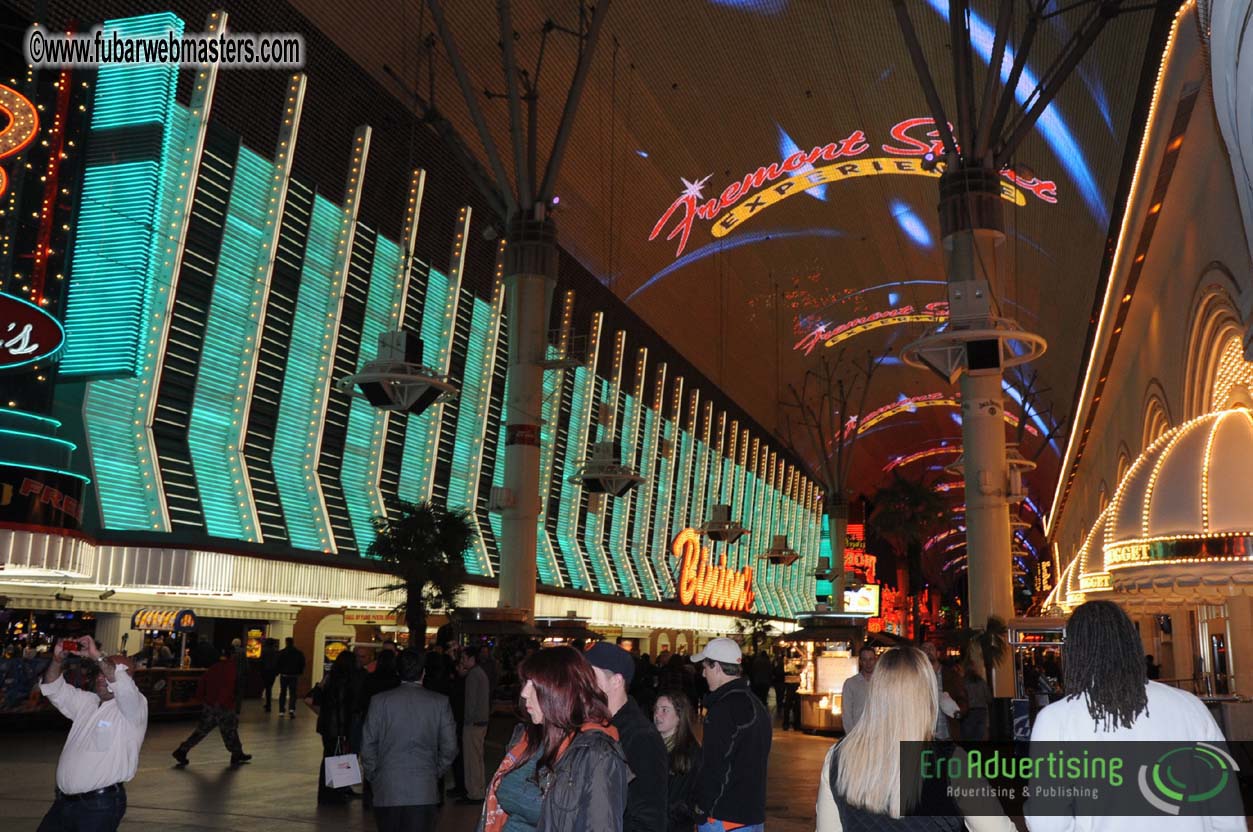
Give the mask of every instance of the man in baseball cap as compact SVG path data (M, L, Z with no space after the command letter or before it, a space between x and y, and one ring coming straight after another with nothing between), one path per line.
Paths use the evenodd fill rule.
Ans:
M619 741L634 777L629 784L623 826L623 832L660 832L668 827L668 754L663 740L652 722L628 693L635 671L635 659L621 647L600 641L584 654L594 669L600 689L607 698L613 724L619 735Z
M710 691L705 698L707 712L704 723L702 763L696 790L697 809L706 819L698 828L699 832L721 832L730 828L742 832L760 832L764 831L767 767L772 738L772 724L770 714L757 696L753 694L743 674L741 647L729 638L715 638L691 658L699 664Z

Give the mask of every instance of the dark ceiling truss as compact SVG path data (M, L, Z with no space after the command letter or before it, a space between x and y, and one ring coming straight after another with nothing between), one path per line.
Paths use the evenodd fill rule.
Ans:
M1123 13L1155 8L1172 0L1159 0L1155 3L1131 5L1122 0L1084 0L1050 9L1055 0L1026 0L1027 16L1009 73L1002 87L1000 70L1018 9L1023 0L1000 0L992 52L977 107L969 24L969 0L950 0L949 21L958 135L954 137L943 104L904 0L893 0L895 14L909 55L943 143L950 167L983 167L997 172L1010 165L1017 150L1111 19ZM1021 106L1016 106L1016 90L1031 53L1039 23L1052 17L1083 8L1087 12Z
M448 25L441 0L426 1L490 169L490 177L480 171L474 182L504 218L531 214L533 208L551 203L558 174L611 0L599 0L588 17L584 3L579 2L580 28L578 32L559 26L550 20L542 26L540 50L533 75L519 68L514 48L515 36L512 21L512 0L497 0L503 80L507 90L502 97L488 89L482 92L485 98L504 97L508 100L509 129L516 188L511 186L507 172L492 136L456 41ZM556 134L541 177L537 159L536 103L539 95L539 81L548 34L555 31L578 38L578 59L566 96ZM454 133L440 132L446 141L460 142ZM528 104L525 125L522 110L523 99ZM462 145L460 152L469 155Z

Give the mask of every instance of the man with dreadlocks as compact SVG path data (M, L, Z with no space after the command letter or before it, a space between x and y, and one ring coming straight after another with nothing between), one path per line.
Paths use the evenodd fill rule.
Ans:
M1223 734L1205 705L1195 695L1147 679L1145 655L1138 631L1123 609L1109 601L1090 601L1076 608L1068 621L1062 657L1065 697L1039 711L1031 735L1031 743L1108 741L1224 742ZM1170 818L1132 817L1069 817L1032 815L1029 801L1024 815L1030 832L1052 832L1126 830L1168 829L1181 832L1243 832L1246 828L1243 817L1183 816Z

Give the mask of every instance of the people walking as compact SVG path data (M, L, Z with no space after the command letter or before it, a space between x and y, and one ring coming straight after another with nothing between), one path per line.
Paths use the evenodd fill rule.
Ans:
M702 749L693 732L694 714L690 702L681 691L663 690L657 698L653 713L653 722L663 740L668 754L667 779L667 832L692 832L699 820L696 811L696 786L701 764Z
M623 826L624 832L657 832L667 824L667 780L668 758L664 741L653 723L628 693L635 671L635 659L621 647L600 641L584 654L594 669L599 688L606 697L613 724L619 734L619 742L634 776L629 783Z
M238 731L238 715L236 711L237 668L232 655L226 654L200 677L197 686L197 697L203 704L199 723L191 735L171 753L180 768L188 764L188 752L216 728L220 732L224 745L231 755L230 763L234 766L246 763L252 759L251 755L244 753Z
M285 641L285 646L278 654L276 663L280 686L279 705L280 716L285 713L289 717L294 719L296 714L296 700L299 678L303 674L305 666L305 656L294 644L294 638L288 636Z
M568 646L540 650L523 661L518 670L522 686L521 697L529 721L516 727L501 765L492 778L477 832L621 832L630 773L603 695L598 689L595 674L583 654Z
M146 732L148 713L148 702L135 685L124 665L117 665L101 654L92 638L85 636L77 640L76 656L94 671L93 691L80 690L69 685L62 676L66 655L62 641L55 644L51 661L44 673L40 691L58 711L73 723L57 764L55 801L38 826L39 832L76 832L83 830L110 832L117 829L128 808L125 783L132 780L137 770L140 749Z
M986 678L986 672L981 649L973 643L965 660L964 682L965 680L967 709L960 723L960 736L963 741L982 741L989 739L989 716L992 699L992 693Z
M741 649L737 643L728 638L717 638L710 641L703 651L691 657L692 662L699 663L702 676L710 690L705 699L707 714L704 722L702 766L698 781L697 806L701 822L699 832L720 832L729 828L758 832L764 829L768 756L772 740L771 718L763 703L752 692L743 674Z
M323 743L323 762L318 781L318 803L336 803L358 795L350 789L332 789L325 784L325 758L351 752L350 734L354 709L354 697L353 676L355 672L355 661L352 653L344 651L337 656L330 671L319 685L315 686L306 701L318 716L317 729Z
M1065 696L1040 710L1031 731L1031 744L1069 742L1086 744L1105 741L1166 742L1185 744L1224 742L1224 735L1206 705L1193 694L1148 679L1141 639L1134 623L1118 605L1108 601L1089 601L1077 607L1067 622L1065 643L1062 649ZM1179 832L1244 831L1245 817L1183 812L1172 819L1170 829ZM1074 817L1034 814L1031 800L1026 801L1024 815L1030 832L1052 832L1077 828ZM1082 818L1082 828L1091 832L1140 828L1149 819L1096 815Z
M485 796L484 743L490 716L490 680L485 670L478 665L479 652L467 650L462 653L457 671L465 680L465 698L462 735L462 756L464 768L466 796L458 798L458 804L477 804L482 802Z
M749 676L752 692L759 698L763 705L767 705L769 692L771 688L773 679L773 667L769 656L760 646L752 657L749 670Z
M247 690L248 660L245 648L241 639L236 638L231 641L232 653L236 668L235 685L235 695L234 710L237 715L241 713L243 701L246 696Z
M364 726L361 752L362 770L373 794L373 811L379 832L429 832L435 828L439 799L438 780L451 765L457 751L457 741L451 709L447 697L421 687L424 657L417 650L406 649L394 660L398 668L399 686L376 693L370 701ZM377 675L394 654L384 652L373 675Z
M260 657L263 688L262 694L264 703L264 712L269 713L272 709L273 686L278 676L278 657L279 651L277 638L266 638L263 643Z
M934 727L934 738L940 742L951 742L955 732L950 728L949 718L960 719L960 708L957 702L945 688L943 670L940 662L938 649L933 642L927 642L923 644L922 649L933 671L939 711L937 712L936 723Z
M977 803L965 798L952 799L946 778L927 778L917 785L901 770L902 742L924 743L932 739L937 721L939 694L934 672L926 655L915 647L900 647L889 650L876 662L864 711L846 737L828 751L819 776L816 832L839 832L846 829L892 829L937 832L956 832L964 826L972 832L1014 832L1014 827L994 799Z
M877 652L869 645L863 645L858 652L858 673L843 682L841 712L844 731L846 735L852 731L864 711L872 676L877 658Z

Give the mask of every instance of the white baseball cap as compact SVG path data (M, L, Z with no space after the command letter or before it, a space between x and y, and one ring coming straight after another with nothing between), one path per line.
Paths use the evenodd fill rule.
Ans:
M740 647L734 640L727 638L715 638L708 643L703 651L690 657L693 662L701 662L707 659L730 664L740 664L742 660L742 652Z

